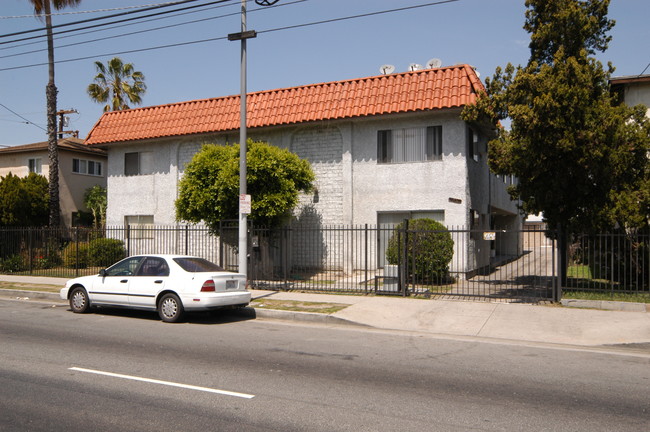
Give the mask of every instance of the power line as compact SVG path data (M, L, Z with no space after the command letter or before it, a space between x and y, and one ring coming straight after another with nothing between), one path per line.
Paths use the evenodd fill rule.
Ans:
M137 25L144 23L162 20L191 14L200 13L210 9L214 9L226 7L231 5L220 4L220 5L208 7L203 10L194 10L186 12L181 12L170 16L166 16L144 19L139 22L128 22L130 23L116 25L112 27L92 30L73 34L64 35L57 38L57 40L65 39L78 36L125 27ZM34 41L21 44L18 44L11 46L0 47L0 50L12 49L29 45L40 44L40 41ZM47 49L38 50L30 51L29 53L44 51ZM300 0L304 2L308 0ZM103 40L102 38L97 40ZM78 43L82 45L82 42ZM15 55L21 55L21 53Z
M311 26L330 23L362 18L366 17L415 9L461 1L459 0L441 0L433 2L411 6L367 13L312 22L258 31L257 33L267 33ZM221 40L226 40L228 36L218 37L156 46L152 47L114 52L63 60L59 60L54 63L58 64L73 62L96 58L151 51L162 49L191 45ZM47 65L48 62L4 68L0 68L0 72L5 71L29 68Z
M127 15L132 14L144 12L174 5L198 1L196 0L184 0L164 5L151 7L140 10L135 10L121 13L98 17L91 18L83 20L59 24L51 26L52 29L60 28L80 24ZM28 30L0 35L0 38L19 35L37 32L41 32L47 28L42 27L40 28L32 29Z
M1 103L0 102L0 106L1 106L13 114L22 119L25 123L26 124L30 124L35 126L46 132L47 132L47 130L41 126L32 122L18 113L9 108L5 105Z
M161 6L174 4L179 2L166 2L168 3L146 4L147 5L130 6L111 8L91 10L77 11L71 11L59 12L51 13L50 16L74 15L91 13L108 12L123 10L137 9L150 7L157 6ZM0 19L34 18L34 14L29 15L7 16L0 16Z
M639 75L640 76L644 74L649 67L650 69L650 62Z
M461 0L440 0L438 1L419 5L409 6L387 10L373 12L349 16L318 21L313 22L282 27L266 30L256 32L259 34L286 30L311 26L336 22L373 16L384 14L416 9L431 6L460 1Z
M202 22L219 19L240 14L240 12L238 11L232 13L182 22L182 23L171 24L152 28L109 36L62 45L57 45L57 50L63 48L82 45L106 40L124 37L155 31L167 29ZM19 53L0 56L0 59L20 56L40 52L47 51L47 48L28 51L24 51ZM276 7L278 7L291 5L307 1L308 0L296 0L291 2L281 4ZM218 6L214 6L211 8L220 8L225 6L223 4ZM146 21L160 20L165 18L155 18ZM253 12L265 10L261 8L250 11ZM185 12L184 14L196 13L198 11L193 11L191 12ZM102 31L107 29L103 29L85 33L92 33L98 31ZM133 25L133 23L121 25L124 26Z
M113 24L138 20L144 18L169 14L175 12L193 9L209 5L228 2L232 0L217 0L209 3L199 5L189 6L174 10L158 12L138 17L127 18L106 23L97 24L63 31L53 32L53 36L94 28L106 26ZM0 44L6 44L23 41L44 38L46 35L36 35L38 36L33 36L0 42ZM99 20L108 18L101 17L79 22L63 24L58 26L53 26L53 28L71 25L75 25L78 23ZM42 31L45 29L41 28L39 29L31 30L27 32ZM8 34L6 35L0 35L0 38L13 35L15 34ZM141 12L139 11L133 11L128 13ZM184 0L187 1L197 1L195 0ZM122 15L121 13L116 16Z

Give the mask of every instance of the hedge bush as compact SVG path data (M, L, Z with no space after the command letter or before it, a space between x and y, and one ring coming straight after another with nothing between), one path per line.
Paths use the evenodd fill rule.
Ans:
M107 238L98 238L90 241L88 251L90 266L106 267L126 257L126 251L124 247L124 243L120 240Z
M64 249L62 253L63 257L63 266L70 268L84 268L88 267L89 263L89 244L85 242L70 242Z
M422 282L429 281L443 282L447 280L449 275L449 264L452 260L454 243L448 230L440 223L432 219L415 219L408 222L407 265L407 273L415 276L417 280ZM390 264L399 264L403 250L404 239L398 235L398 231L402 231L401 235L404 236L404 226L403 222L395 227L395 232L388 242L386 257Z
M24 262L22 258L19 254L15 254L0 260L0 271L4 273L16 273L21 272L27 270L27 267Z

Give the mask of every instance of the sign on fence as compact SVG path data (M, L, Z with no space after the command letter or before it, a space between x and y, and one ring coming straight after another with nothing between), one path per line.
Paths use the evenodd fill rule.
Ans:
M484 232L483 235L483 240L486 240L491 241L496 240L496 232Z

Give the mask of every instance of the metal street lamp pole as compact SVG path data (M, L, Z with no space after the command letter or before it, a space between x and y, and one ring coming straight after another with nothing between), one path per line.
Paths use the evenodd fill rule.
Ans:
M247 229L247 213L242 211L242 202L245 198L247 194L247 185L246 181L247 169L246 153L247 147L247 43L247 39L256 37L256 33L254 30L248 31L246 20L246 6L247 0L241 0L241 32L227 35L230 41L241 40L241 51L240 74L241 85L240 96L240 177L239 191L240 193L239 224L238 271L244 275L248 274L247 260L248 256ZM264 6L271 6L279 0L255 0L257 4Z

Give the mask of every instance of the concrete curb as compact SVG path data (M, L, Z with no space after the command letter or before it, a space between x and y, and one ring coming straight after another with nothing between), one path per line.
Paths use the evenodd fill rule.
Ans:
M273 309L265 309L249 307L239 309L238 313L251 318L261 318L274 319L286 321L306 322L331 325L349 325L361 327L372 328L370 326L330 315L310 312L289 311Z
M599 300L589 300L567 299L562 299L561 304L566 307L582 308L599 309L616 311L639 312L650 312L650 304L642 303L622 302Z
M325 314L314 313L310 312L289 311L270 309L258 309L251 307L246 307L236 310L238 315L250 318L274 319L286 321L303 322L331 325L344 325L371 328L370 326ZM35 291L27 291L7 289L0 289L0 296L21 299L46 300L64 304L68 304L65 300L61 300L58 293Z

